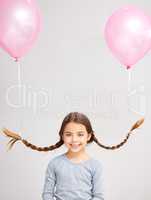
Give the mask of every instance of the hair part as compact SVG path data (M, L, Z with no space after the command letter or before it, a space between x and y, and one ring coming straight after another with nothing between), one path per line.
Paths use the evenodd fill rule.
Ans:
M11 130L4 128L3 127L2 131L5 135L6 136L12 138L8 143L9 147L9 151L17 141L22 141L23 144L27 147L29 147L34 150L41 151L51 151L58 148L64 144L64 141L62 140L65 127L69 122L73 122L81 124L85 126L88 133L91 134L91 137L87 143L89 144L90 143L94 142L99 146L105 149L112 150L118 149L126 143L133 131L134 130L141 126L141 125L144 121L144 118L143 118L139 120L133 125L123 141L116 145L110 146L103 145L96 137L92 128L90 121L87 116L82 113L76 112L71 112L64 118L59 131L59 135L60 139L56 144L46 147L39 147L34 145L30 143L26 140L21 138L21 136L16 133L11 131Z

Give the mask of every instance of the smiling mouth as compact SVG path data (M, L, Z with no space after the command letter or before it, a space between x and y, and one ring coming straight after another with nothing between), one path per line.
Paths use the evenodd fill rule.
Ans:
M74 144L70 144L70 146L73 146L71 147L76 148L80 146L81 144L76 145Z

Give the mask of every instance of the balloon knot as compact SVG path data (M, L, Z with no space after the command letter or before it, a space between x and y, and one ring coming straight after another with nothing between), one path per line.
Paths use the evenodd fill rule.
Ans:
M15 61L16 62L18 62L18 58L16 56Z

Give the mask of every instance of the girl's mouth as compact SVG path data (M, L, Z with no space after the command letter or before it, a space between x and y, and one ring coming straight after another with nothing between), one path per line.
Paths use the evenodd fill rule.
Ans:
M73 144L70 144L70 146L72 146L73 148L77 148L82 144L75 144L77 145Z

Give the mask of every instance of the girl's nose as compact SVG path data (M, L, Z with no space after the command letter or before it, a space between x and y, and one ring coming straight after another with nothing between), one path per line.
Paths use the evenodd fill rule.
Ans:
M79 139L75 136L72 137L72 142L77 142L78 140Z

